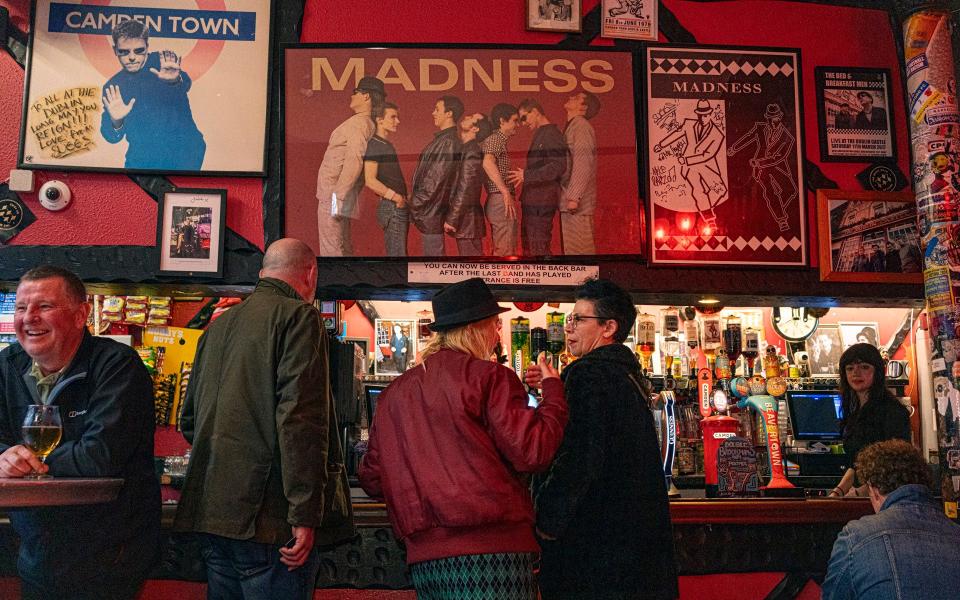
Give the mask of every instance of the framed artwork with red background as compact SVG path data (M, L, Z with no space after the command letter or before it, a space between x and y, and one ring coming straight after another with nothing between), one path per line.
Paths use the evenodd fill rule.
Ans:
M590 119L577 118L580 135L565 159L559 179L565 191L579 168L588 169L580 193L594 195L593 205L580 204L581 225L593 231L593 252L564 242L560 213L549 202L540 205L539 213L531 217L524 203L528 196L522 186L533 186L527 159L536 135L532 129L519 122L514 135L508 137L505 156L512 170L524 169L526 182L515 187L518 228L517 243L510 250L493 253L487 188L480 195L484 213L481 255L535 260L545 257L640 255L644 246L637 153L635 62L632 52L605 48L570 50L539 46L399 46L374 48L361 46L295 45L284 47L283 98L285 209L285 233L312 245L318 256L371 257L399 256L388 252L383 213L378 214L381 197L363 183L351 214L340 224L349 229L350 248L342 254L330 254L319 241L318 210L318 172L329 149L332 132L355 114L350 106L352 93L365 75L380 79L388 102L397 105L399 123L388 139L395 149L408 196L414 193L414 176L422 153L440 131L433 116L438 100L450 94L462 100L466 117L480 113L490 119L493 106L504 102L515 107L528 98L540 104L545 118L567 142L570 138L568 105L590 93L599 106ZM521 239L526 218L539 218L549 238L546 252L526 253ZM423 235L410 217L405 256L423 257ZM457 239L448 232L444 237L444 255L471 257L458 251ZM576 157L588 156L586 168Z

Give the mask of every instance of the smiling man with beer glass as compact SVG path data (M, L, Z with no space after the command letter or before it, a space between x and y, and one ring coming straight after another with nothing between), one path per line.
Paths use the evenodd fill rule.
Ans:
M28 508L9 511L10 521L21 539L18 563L24 599L133 599L159 554L160 490L153 468L154 415L151 379L138 355L130 348L112 340L90 336L85 327L90 308L82 282L71 272L57 267L40 266L22 275L16 293L14 325L18 342L0 352L0 478L21 478L43 473L56 477L117 477L125 479L116 501L101 504ZM39 438L52 433L48 444L39 444ZM54 430L59 421L61 436ZM60 421L48 416L59 413Z

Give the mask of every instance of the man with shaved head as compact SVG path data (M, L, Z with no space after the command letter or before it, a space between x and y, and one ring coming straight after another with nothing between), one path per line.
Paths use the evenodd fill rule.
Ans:
M317 310L312 306L317 282L317 263L311 248L301 241L287 238L272 243L265 252L259 281L251 296L213 322L201 338L185 398L181 426L193 449L174 525L176 530L200 533L207 570L208 598L312 598L320 560L316 546L327 546L354 538L349 492L328 377L327 338Z

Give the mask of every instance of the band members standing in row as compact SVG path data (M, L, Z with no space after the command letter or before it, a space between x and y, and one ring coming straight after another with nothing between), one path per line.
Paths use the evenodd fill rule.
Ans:
M485 206L487 218L490 223L493 246L492 254L498 256L511 256L515 254L517 246L517 211L514 203L515 191L514 185L508 182L511 164L507 149L507 140L518 132L518 112L514 106L502 103L495 105L491 112L491 120L496 128L493 133L484 140L481 146L484 153L483 168L487 175L487 201Z
M461 154L461 166L457 182L444 223L444 232L456 239L459 256L480 256L484 255L482 243L486 233L486 227L481 199L481 194L486 176L483 167L483 152L480 145L491 133L492 125L485 115L479 113L463 116L460 122Z
M319 250L321 256L353 256L350 219L359 219L357 198L363 183L364 154L376 128L370 114L378 114L386 96L383 82L375 77L366 76L361 79L350 98L350 107L354 114L332 131L318 174L316 197L318 201Z
M594 223L593 218L596 202L597 152L596 134L593 127L589 122L600 110L600 100L592 93L580 92L570 97L564 106L567 114L567 123L564 136L571 158L571 163L563 182L563 197L560 204L563 251L564 255L596 255L594 239Z
M518 108L519 122L534 131L526 162L526 168L513 170L509 178L510 183L522 186L520 201L522 213L522 243L524 255L545 256L551 254L551 237L554 218L558 210L561 197L561 181L567 169L567 145L558 127L550 122L539 102L532 99L524 99Z
M407 189L394 146L387 138L396 132L399 125L399 109L394 103L386 102L374 116L376 132L368 144L364 158L364 180L366 187L378 195L377 220L384 232L386 256L406 256L409 224L409 212L406 199Z
M461 141L456 127L464 111L463 101L454 96L443 96L436 103L432 114L435 125L439 131L421 154L414 174L410 204L411 217L415 226L422 234L424 256L445 256L443 223L460 167Z

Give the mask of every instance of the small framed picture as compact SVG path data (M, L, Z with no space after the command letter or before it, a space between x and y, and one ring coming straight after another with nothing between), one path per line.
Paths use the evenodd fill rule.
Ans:
M806 350L809 356L810 374L814 377L837 377L839 373L839 362L842 351L839 326L823 324L818 326L812 335L806 339Z
M375 319L375 375L400 375L416 363L416 319Z
M821 160L828 162L870 162L878 160L896 158L895 132L892 112L891 79L890 71L886 69L821 66L815 69L818 120Z
M872 283L923 283L923 257L917 223L917 205L911 192L877 192L830 190L819 190L817 194L818 236L821 280Z
M527 13L526 18L526 25L528 30L535 31L562 32L572 32L576 33L581 31L582 24L581 0L526 0Z
M879 327L877 322L839 322L840 334L844 350L856 343L867 343L878 348L880 347L879 332Z
M601 0L601 36L607 38L615 38L654 41L658 41L658 0Z
M159 273L167 275L222 277L223 266L226 193L226 189L178 189L164 194L161 204L158 222L158 245L160 252Z

